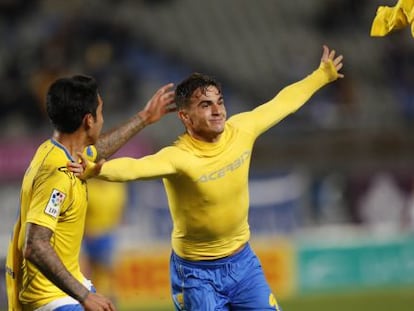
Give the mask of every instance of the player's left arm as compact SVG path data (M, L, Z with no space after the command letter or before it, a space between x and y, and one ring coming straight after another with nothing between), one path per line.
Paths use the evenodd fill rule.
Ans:
M99 161L101 159L107 159L119 149L136 134L148 125L156 122L169 112L175 111L174 98L173 84L169 83L157 90L157 91L147 103L145 107L135 115L124 123L102 134L95 145L97 153L95 160Z
M67 269L53 248L50 241L52 240L53 231L46 227L28 222L26 229L26 237L23 254L25 258L31 262L52 282L58 287L72 297L81 302L86 298L90 291L72 275Z
M339 72L343 66L343 55L336 56L336 50L331 50L324 45L321 59L319 67L312 73L303 79L284 88L271 100L259 106L250 112L243 113L236 116L232 122L241 122L244 127L250 127L251 131L258 135L276 124L281 120L290 114L296 111L308 101L314 93L327 84L345 76ZM245 123L243 119L247 119Z

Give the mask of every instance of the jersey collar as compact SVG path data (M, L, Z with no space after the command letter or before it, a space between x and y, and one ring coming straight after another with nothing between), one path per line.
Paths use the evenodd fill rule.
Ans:
M75 162L68 150L61 144L53 138L51 138L51 143L63 151L64 151L64 152L67 157L71 162Z

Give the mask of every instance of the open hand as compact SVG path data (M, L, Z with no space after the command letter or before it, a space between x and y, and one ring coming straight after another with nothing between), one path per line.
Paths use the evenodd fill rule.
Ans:
M339 73L339 70L342 69L343 65L342 61L343 59L343 55L340 55L336 56L336 51L332 49L331 51L328 46L324 45L323 46L323 52L321 60L321 62L326 63L330 61L332 61L333 64L337 72L338 78L342 78L345 76L341 73Z
M173 88L174 84L170 83L163 86L159 89L157 91L147 103L144 109L138 113L143 121L144 120L146 125L153 123L157 121L166 114L171 112L176 111L176 107L174 103L174 97L175 97Z
M83 180L94 177L98 176L100 172L105 161L104 159L101 160L97 163L89 162L84 154L83 154L79 152L77 154L80 160L80 162L69 162L67 163L67 167L74 175Z

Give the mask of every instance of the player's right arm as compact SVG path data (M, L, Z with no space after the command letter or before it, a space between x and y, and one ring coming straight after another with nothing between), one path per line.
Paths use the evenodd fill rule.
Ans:
M27 223L26 228L26 237L23 252L24 257L32 263L52 282L63 291L80 302L84 306L85 310L115 310L115 308L110 300L100 295L92 293L69 272L56 253L50 243L53 233L49 228L32 223Z
M177 152L177 149L173 147L166 147L159 151L158 153L138 159L127 157L117 158L112 160L95 163L87 160L84 154L78 154L81 159L81 163L71 162L67 162L68 169L81 179L86 179L96 177L109 181L123 182L127 181L149 179L160 178L175 174L177 173L177 167L174 163L174 159L181 158L173 152Z

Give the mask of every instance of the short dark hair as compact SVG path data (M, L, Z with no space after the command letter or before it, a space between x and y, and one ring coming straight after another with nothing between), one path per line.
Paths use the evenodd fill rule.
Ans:
M96 117L96 111L98 104L98 89L96 80L91 77L83 75L76 75L74 76L57 79L49 88L47 95L46 101L48 117L55 128L57 130L64 133L72 133L79 128L85 115L91 113L93 117Z
M192 73L190 76L177 85L175 92L175 102L178 109L181 109L188 106L190 99L193 94L197 89L201 88L204 93L208 87L213 86L219 90L220 94L222 91L220 83L215 79L209 76L199 73Z

